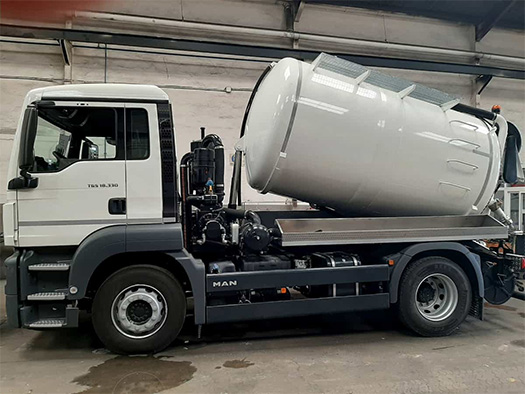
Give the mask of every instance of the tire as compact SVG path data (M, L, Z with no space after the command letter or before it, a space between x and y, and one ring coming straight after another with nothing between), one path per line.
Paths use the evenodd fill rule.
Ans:
M411 263L406 269L402 276L399 286L398 311L400 321L408 328L422 336L444 336L449 335L457 329L467 316L471 306L472 294L470 281L461 267L450 260L442 257L426 257Z
M171 344L178 335L184 323L186 312L186 299L181 285L170 272L160 267L141 265L124 268L114 273L101 285L96 294L92 308L92 321L96 334L108 349L119 354L139 354L159 352Z

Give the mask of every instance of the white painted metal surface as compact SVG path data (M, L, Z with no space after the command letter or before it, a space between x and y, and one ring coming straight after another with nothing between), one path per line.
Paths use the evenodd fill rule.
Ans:
M17 194L18 216L18 229L19 241L16 246L38 246L79 245L85 237L97 230L107 226L126 223L126 215L111 215L108 210L108 203L111 198L126 198L126 164L124 160L96 160L86 161L80 160L57 172L36 173L39 183L37 188L19 190ZM90 102L89 107L116 108L124 108L124 104L119 102ZM57 105L75 107L79 103L75 101L55 101ZM10 169L13 173L12 178L18 176L16 164L11 163ZM110 185L110 187L90 187L90 185L102 185Z
M158 121L154 104L144 104L124 103L120 100L168 100L168 96L159 87L144 85L96 84L84 85L66 85L34 89L27 94L22 109L37 100L54 99L57 104L64 106L75 106L81 103L82 98L101 99L101 102L89 101L91 107L131 108L141 107L148 111L148 117L150 132L150 157L145 160L135 160L79 161L58 172L38 173L39 184L37 188L7 192L8 201L4 206L4 228L6 245L23 247L65 245L78 245L90 234L104 227L128 223L149 223L162 221L162 195L159 162L160 151L158 137ZM13 146L13 154L10 161L7 180L19 176L18 159L21 126L23 115L22 110ZM112 198L127 198L127 215L111 215L108 211L108 201ZM89 184L103 184L113 186L102 188L90 188ZM70 99L74 97L81 101L59 101L60 98ZM114 98L118 102L110 102Z
M156 104L125 103L126 109L131 108L141 108L147 111L149 134L150 139L149 144L149 155L147 159L143 160L126 160L126 187L127 209L127 219L130 224L143 223L162 223L162 185L160 164L161 160L160 146L158 128L158 121Z
M402 80L399 86L384 89L392 80L373 71L349 77L355 70L318 67L318 59L311 65L288 57L277 63L262 82L255 96L248 116L244 141L248 179L251 186L264 193L270 192L329 207L350 215L407 216L480 214L487 205L495 189L500 169L500 148L497 136L492 128L477 118L449 109L455 101L446 102L448 95L419 86L413 89Z
M168 95L158 87L151 85L115 84L71 84L69 85L61 85L35 89L29 92L28 96L37 98L39 95L42 99L51 98L96 98L113 99L117 98L121 99L142 100L169 100Z

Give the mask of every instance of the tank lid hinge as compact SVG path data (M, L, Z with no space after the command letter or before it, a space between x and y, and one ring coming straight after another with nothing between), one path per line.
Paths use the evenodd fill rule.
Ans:
M451 100L440 105L441 108L444 112L456 106L460 101L459 99L453 99L455 100Z
M355 79L357 86L358 86L367 79L370 75L371 71L369 70L366 71L355 78Z
M402 99L409 95L411 93L415 90L416 86L417 85L413 84L411 85L397 93L399 98Z

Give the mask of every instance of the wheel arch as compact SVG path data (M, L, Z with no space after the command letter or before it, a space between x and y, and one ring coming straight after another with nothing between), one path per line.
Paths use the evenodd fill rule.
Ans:
M399 289L399 284L403 273L409 264L424 257L433 256L446 257L461 267L468 277L475 295L482 298L484 295L484 286L480 260L479 256L471 252L462 244L455 242L436 242L434 243L425 243L412 245L401 251L393 269L389 285L391 303L396 303L398 299Z
M170 272L180 283L184 291L192 291L191 283L186 272L178 261L168 254L161 252L126 252L110 256L99 264L91 276L87 285L86 292L86 296L93 296L106 279L116 272L124 268L136 266L150 266L163 268Z
M201 324L205 323L205 270L203 262L195 258L183 248L182 237L182 228L180 223L164 224L122 225L103 228L89 235L78 247L71 261L69 279L69 290L73 285L77 291L68 295L68 299L79 300L86 297L88 290L93 291L112 273L123 267L138 264L149 264L166 268L175 275L178 279L187 283L186 289L191 289L194 298L195 312L195 324Z

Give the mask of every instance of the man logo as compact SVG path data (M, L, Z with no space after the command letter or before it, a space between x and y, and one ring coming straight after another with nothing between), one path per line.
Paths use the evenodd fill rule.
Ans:
M235 280L229 280L231 281L213 282L213 287L226 287L235 286L237 285L237 281Z

